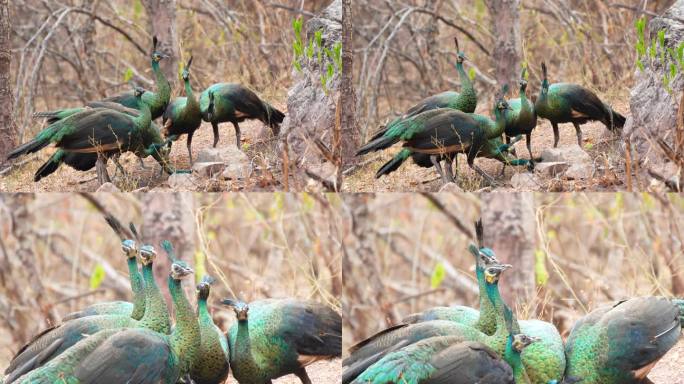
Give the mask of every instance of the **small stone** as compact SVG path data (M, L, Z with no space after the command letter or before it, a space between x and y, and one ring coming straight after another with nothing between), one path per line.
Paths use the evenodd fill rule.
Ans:
M195 162L192 167L192 172L200 177L211 178L221 173L225 167L224 162Z
M455 194L464 193L464 190L459 186L455 183L451 182L444 185L440 188L439 193L453 193Z
M536 191L541 190L541 185L538 178L534 174L527 172L517 173L512 176L511 181L512 186L518 191Z
M542 158L543 162L563 162L571 164L586 163L591 163L592 161L591 156L585 151L577 145L571 145L555 148L547 148L542 151Z
M591 164L583 163L579 164L572 164L564 174L567 179L574 180L583 180L591 178L594 172L594 167Z
M196 186L192 175L187 173L175 173L170 175L167 181L169 187L175 190L195 190Z
M249 159L246 154L233 145L226 145L228 146L217 148L205 148L200 150L195 161L199 163L206 163L221 162L225 164L228 164L240 162L249 162Z
M562 174L571 166L565 162L544 162L535 164L535 170L534 168L535 173L543 177L555 177Z
M229 163L223 170L221 177L225 180L242 180L247 179L250 175L252 169L250 164L234 163Z
M98 193L102 192L105 193L118 193L122 191L117 187L117 186L110 182L107 182L103 184L95 191Z

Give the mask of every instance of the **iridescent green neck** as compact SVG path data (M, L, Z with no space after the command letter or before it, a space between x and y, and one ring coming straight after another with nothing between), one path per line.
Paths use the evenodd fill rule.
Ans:
M498 108L496 108L494 112L495 118L493 130L488 137L489 139L499 137L504 133L505 127L505 115L503 111Z
M146 300L145 309L145 313L138 326L146 328L165 334L170 333L170 322L167 304L161 292L156 284L153 273L153 264L151 263L143 266L144 289Z
M527 102L526 91L526 85L521 85L519 91L519 96L521 100L521 104L523 104L526 100Z
M503 355L505 360L511 367L513 371L514 378L515 384L530 384L530 380L523 365L520 353L513 349L512 342L512 336L509 336L506 345L505 351Z
M247 320L238 320L238 327L236 339L234 345L235 351L234 353L235 359L240 367L240 371L247 372L254 372L258 371L258 366L252 354L248 322ZM233 355L233 351L231 349L231 356ZM236 370L232 369L235 375Z
M168 285L174 306L176 315L176 324L171 337L171 346L179 357L180 371L182 375L189 372L192 364L197 356L199 351L201 338L199 324L193 309L181 287L181 280L176 280L169 276Z
M152 67L154 74L155 72L157 90L156 95L155 107L161 108L168 103L170 99L171 89L170 85L168 81L164 75L161 69L158 61L152 59Z
M494 283L486 283L486 288L487 296L491 302L493 308L495 312L496 326L496 331L488 340L488 346L493 349L499 354L503 353L505 349L508 332L504 315L504 303L500 296L498 286L498 281Z
M151 113L150 106L142 100L141 96L138 100L138 108L140 112L138 116L133 119L137 128L141 130L144 130L150 126L151 120Z
M457 62L456 66L459 77L461 84L461 94L467 97L471 97L476 98L477 96L473 86L473 84L470 78L465 71L464 67L462 62Z
M136 258L128 258L127 262L129 271L129 277L134 299L134 307L130 317L136 320L140 320L144 316L145 310L145 293L144 291L142 277L138 269Z
M549 86L548 79L545 77L542 81L539 99L546 99L548 94Z
M480 266L476 266L476 274L479 290L479 303L480 313L476 327L481 331L487 334L493 334L496 329L496 322L495 324L496 314L493 305L487 295L486 283L484 275L484 270Z

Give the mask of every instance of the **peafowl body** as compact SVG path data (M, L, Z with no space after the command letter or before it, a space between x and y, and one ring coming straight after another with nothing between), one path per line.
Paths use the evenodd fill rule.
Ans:
M456 68L459 75L461 86L461 93L450 91L443 92L426 98L421 101L412 107L405 113L388 124L376 133L369 141L372 141L384 136L387 131L392 129L403 120L414 117L424 112L431 110L445 108L457 110L467 113L474 113L477 105L477 94L473 86L472 80L466 73L464 69L463 64L466 59L464 52L461 52L458 46L458 41L456 40L457 59Z
M134 241L129 239L122 240L122 249L127 258L127 263L129 271L129 278L134 296L134 303L123 301L116 301L94 304L82 310L68 314L61 320L64 322L78 318L99 315L128 315L135 320L139 320L143 317L145 310L145 293L143 287L143 279L138 269L137 260L138 250Z
M573 123L576 130L578 145L582 148L582 134L580 125L593 121L601 121L610 131L625 126L626 118L599 99L595 93L579 85L566 83L560 83L549 85L546 65L542 62L543 79L540 94L535 104L535 110L538 116L551 122L554 134L554 147L557 147L559 140L558 124L567 123Z
M142 246L140 252L143 262L143 275L145 287L146 306L144 315L140 321L135 320L128 315L101 315L78 318L47 329L21 348L10 364L5 373L9 375L4 384L10 384L20 376L45 364L56 358L83 339L89 339L88 335L92 335L102 330L129 327L139 327L166 334L170 332L170 321L166 302L156 284L153 276L152 265L155 256L154 249L150 246Z
M19 382L24 384L64 382L70 384L112 383L167 384L176 384L180 377L189 373L199 351L200 339L200 327L193 309L183 291L181 285L181 280L193 272L183 261L174 261L168 283L176 314L176 325L170 336L147 329L132 328L124 329L106 329L82 340L73 347L43 367L33 371L21 378Z
M523 70L519 84L519 98L508 100L510 110L506 111L505 118L506 122L505 127L505 135L507 138L507 142L510 142L510 138L520 135L525 135L526 139L526 144L530 157L530 161L535 161L531 149L531 134L537 124L537 116L534 104L527 98L526 89L528 84L525 79L526 69Z
M54 172L64 162L79 170L86 170L94 167L101 157L105 159L119 153L130 151L142 158L152 155L169 174L173 172L168 166L168 153L162 150L163 141L159 133L150 126L150 111L140 98L141 92L139 88L136 93L141 111L139 116L135 117L111 109L103 108L88 109L70 116L49 126L42 131L32 140L18 147L11 152L7 159L15 158L21 155L36 152L53 143L59 148L39 169L34 176L34 182ZM100 182L108 181L108 177L98 172Z
M239 84L229 83L218 83L211 86L201 93L199 102L203 120L212 123L214 141L213 145L215 148L219 140L218 124L225 122L231 122L235 128L236 136L236 145L240 149L241 137L239 123L248 119L258 119L270 127L275 136L279 133L279 128L285 117L284 113L262 100L251 90Z
M266 299L247 304L224 299L223 303L233 307L238 320L228 330L228 339L230 355L230 366L234 377L240 384L262 384L269 383L274 379L291 373L297 375L304 384L311 384L304 367L316 361L341 356L341 347L342 335L340 315L329 307L315 302L290 299Z
M476 342L462 342L461 337L449 336L426 338L425 339L388 354L361 374L353 383L358 384L417 384L440 383L463 384L481 383L494 384L515 384L512 371L509 365L500 359L496 353L484 344Z
M664 298L654 297L639 297L594 310L575 324L567 340L565 349L567 358L566 377L575 377L582 383L611 384L625 384L642 382L658 360L676 344L681 334L681 313L675 302Z
M191 145L194 132L200 127L202 120L199 104L193 92L189 79L192 58L191 56L182 73L186 97L179 97L173 100L167 107L164 113L163 118L164 136L168 137L173 135L178 136L183 134L187 134L187 146L190 163L192 164L192 156Z
M441 336L448 336L457 337L462 341L476 341L486 345L497 353L503 354L508 334L503 313L496 313L496 331L491 335L487 335L481 332L476 328L456 322L441 320L427 321L414 324L400 324L382 331L355 345L350 348L350 356L343 361L343 366L347 367L343 373L343 384L349 383L390 353L401 349L424 339ZM498 289L498 277L509 265L495 265L487 268L485 272L487 276L487 297L492 301L492 305L496 308L503 304L496 302L494 291Z
M229 371L229 361L230 357L226 338L221 331L214 323L207 306L207 301L210 291L211 278L206 277L197 285L198 313L201 338L200 348L195 361L190 372L191 379L197 384L214 384L223 383L228 375Z

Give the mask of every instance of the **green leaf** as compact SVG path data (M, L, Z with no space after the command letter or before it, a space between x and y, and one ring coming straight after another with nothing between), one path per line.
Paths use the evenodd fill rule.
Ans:
M308 59L312 59L314 54L314 45L313 40L310 40L306 51L306 55Z
M470 68L468 74L468 75L471 80L471 81L475 79L476 75L476 72L474 68Z
M206 267L205 263L206 259L206 255L201 251L197 249L194 256L194 268L195 274L194 272L196 283L200 283L202 279L206 274Z
M142 0L135 0L133 6L133 14L135 19L139 19L141 16L143 12L143 5L141 1Z
M300 62L298 61L294 61L294 66L297 71L298 72L302 72L302 67Z
M327 76L328 78L332 78L334 75L334 67L332 63L328 63L327 68Z
M322 40L322 35L323 31L322 30L318 30L317 32L316 30L314 37L315 37L315 41L318 47L323 47Z
M91 290L94 290L98 288L101 284L106 276L104 268L101 264L97 264L91 273L89 285Z
M444 266L443 263L439 262L435 265L431 278L431 289L435 289L439 288L443 281L446 275L446 271Z
M544 286L548 283L549 276L548 269L547 271L545 262L546 258L546 255L544 251L538 248L535 253L535 278L537 286Z
M124 73L123 81L124 83L128 83L133 77L133 71L131 68L127 68L125 72Z

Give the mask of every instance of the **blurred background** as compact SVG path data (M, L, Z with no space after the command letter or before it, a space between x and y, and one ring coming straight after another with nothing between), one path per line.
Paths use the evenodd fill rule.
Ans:
M336 195L282 194L103 194L89 195L67 194L0 194L0 367L4 369L15 352L36 333L59 320L66 314L97 302L132 299L125 258L120 247L120 240L103 219L101 208L109 211L123 223L134 222L139 229L144 242L154 244L158 252L155 267L156 282L165 290L170 265L159 245L162 239L171 239L179 256L193 266L196 279L185 284L186 293L195 300L194 284L206 273L217 279L208 302L216 324L225 331L234 320L233 311L217 303L223 297L236 297L248 301L272 297L292 297L320 301L340 311L341 279L341 237L347 226L340 198ZM331 382L340 378L340 361L318 362L308 370L313 382ZM286 378L284 382L298 382L295 376Z
M349 236L343 265L344 291L342 302L344 317L344 356L350 346L395 323L407 315L437 306L464 305L478 308L478 294L473 257L466 248L475 239L473 222L481 216L484 224L485 246L492 247L500 261L512 264L514 268L504 273L501 282L501 292L508 304L515 308L519 318L538 318L554 323L565 338L576 320L600 305L626 298L643 295L684 296L684 196L617 193L615 194L421 194L355 194L352 211L353 233ZM668 354L649 377L657 383L681 383L681 366L684 362L684 340Z

